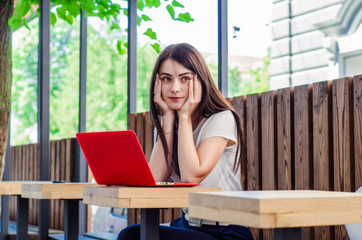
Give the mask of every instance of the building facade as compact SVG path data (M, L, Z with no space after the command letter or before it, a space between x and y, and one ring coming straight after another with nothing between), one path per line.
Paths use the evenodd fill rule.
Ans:
M362 0L272 0L273 2L271 27L272 31L271 61L270 70L271 77L270 84L271 89L275 89L321 81L330 80L346 76L351 76L362 74Z

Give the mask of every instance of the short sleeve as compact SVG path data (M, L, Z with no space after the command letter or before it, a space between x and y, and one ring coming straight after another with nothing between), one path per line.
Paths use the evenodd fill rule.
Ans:
M217 113L208 118L203 127L203 131L201 134L201 138L204 139L214 137L223 137L232 141L237 142L237 130L236 121L231 111L227 110L229 111L225 111Z

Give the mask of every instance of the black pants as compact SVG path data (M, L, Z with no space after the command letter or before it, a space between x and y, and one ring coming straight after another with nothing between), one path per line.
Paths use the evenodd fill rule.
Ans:
M171 222L170 226L160 226L159 237L160 235L160 240L193 240L191 239L200 240L252 240L253 238L250 231L247 227L235 225L222 226L212 225L203 225L199 227L194 227L188 226L187 220L183 217ZM136 224L127 227L121 231L117 239L118 240L136 240L140 239L140 224Z

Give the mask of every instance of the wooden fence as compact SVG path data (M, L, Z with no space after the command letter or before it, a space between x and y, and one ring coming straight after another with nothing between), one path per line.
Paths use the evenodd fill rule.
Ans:
M310 189L354 192L362 183L362 75L351 78L346 78L283 89L229 99L241 117L245 134L247 167L246 172L246 180L242 182L244 190L275 190L298 189ZM151 153L153 141L153 131L150 121L149 113L139 113L129 115L130 129L135 131L148 159ZM302 228L303 239L349 239L344 226L330 227ZM167 209L160 212L160 222L167 222L182 215L180 209ZM273 230L265 230L251 229L255 239L272 239ZM129 211L129 224L139 222L139 209Z
M39 180L39 144L28 144L30 145L15 146L11 148L11 157L10 172L11 181L35 181ZM60 180L70 182L74 182L75 146L75 138L68 139L53 141L50 142L50 180ZM50 200L50 228L55 229L64 230L64 201L58 200ZM39 221L38 217L39 205L39 200L29 199L29 224L37 226ZM16 220L16 197L10 197L10 220Z

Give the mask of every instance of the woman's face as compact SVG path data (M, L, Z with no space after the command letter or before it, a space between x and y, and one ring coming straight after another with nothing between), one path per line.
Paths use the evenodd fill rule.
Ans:
M170 59L167 59L161 64L159 72L159 78L162 83L161 91L161 95L163 99L169 107L174 110L179 110L187 100L189 93L189 85L190 81L194 79L194 72L186 68L181 64L177 62Z

